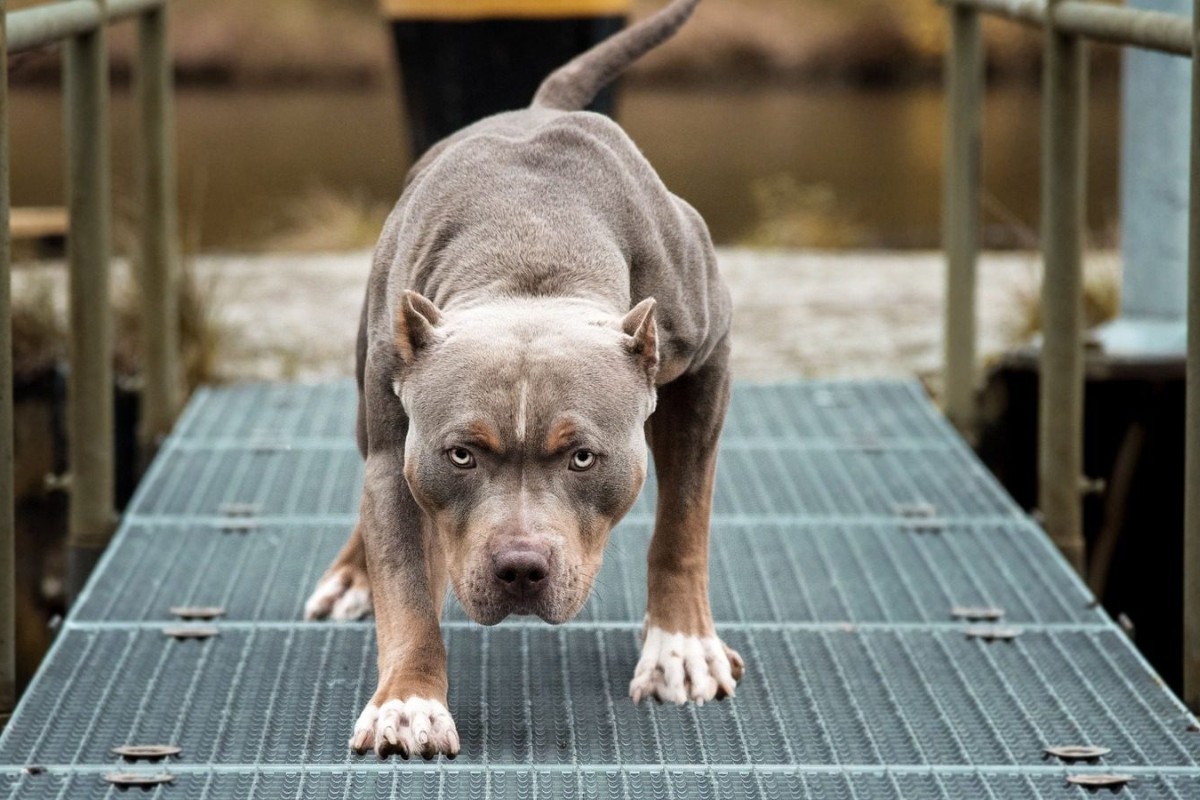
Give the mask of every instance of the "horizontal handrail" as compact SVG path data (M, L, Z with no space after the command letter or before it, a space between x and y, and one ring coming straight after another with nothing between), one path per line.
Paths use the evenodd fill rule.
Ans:
M1077 0L1065 0L1058 7L1055 14L1055 28L1065 33L1072 33L1099 41L1186 56L1191 56L1193 52L1191 19L1167 13L1146 11Z
M939 0L943 5L969 8L1003 18L1033 26L1044 26L1046 15L1046 0Z
M8 53L15 54L50 45L67 38L94 30L104 23L138 15L162 5L166 0L109 0L106 13L95 0L66 0L61 2L10 12L8 16Z
M1191 20L1174 14L1134 9L1095 2L1091 0L1064 0L1056 6L1053 25L1055 29L1063 33L1081 36L1092 40L1191 57L1193 52ZM1046 27L1048 15L1046 0L941 0L944 4L969 8L1035 27Z

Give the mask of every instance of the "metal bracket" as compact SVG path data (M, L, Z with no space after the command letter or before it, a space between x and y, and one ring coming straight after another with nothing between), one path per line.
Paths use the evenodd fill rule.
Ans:
M157 761L172 756L178 755L181 751L181 747L173 745L123 745L112 748L112 752L128 761L136 761L140 760Z
M1083 745L1068 745L1066 746L1049 746L1044 748L1044 754L1046 758L1054 757L1068 763L1079 761L1095 761L1111 753L1111 749L1106 747Z
M1090 787L1120 787L1133 781L1133 775L1124 774L1092 773L1082 774L1068 775L1066 779L1069 784Z
M172 626L163 628L163 634L167 636L178 640L195 639L206 639L218 635L219 631L215 626L186 625L184 626Z
M981 639L989 642L1003 640L1011 640L1023 633L1020 629L1009 626L983 625L975 625L967 628L965 631L966 636L971 639Z
M248 533L257 530L260 526L259 522L253 519L239 518L234 518L220 523L219 526L220 531L226 533Z
M992 622L996 621L1004 617L1005 613L1004 609L996 607L980 606L956 606L951 609L951 617L973 622L981 622L985 621Z
M902 517L909 519L928 519L937 516L937 508L933 504L919 501L910 503L898 503L893 506L894 513Z
M155 773L127 772L112 772L104 774L104 781L122 787L131 787L136 786L147 787L170 783L175 780L175 776L167 772Z
M184 620L190 621L194 620L209 621L225 615L226 611L223 607L215 606L203 607L205 606L174 606L169 609L170 614Z
M258 504L238 502L230 502L221 505L218 510L219 515L230 517L252 517L260 514L261 508Z

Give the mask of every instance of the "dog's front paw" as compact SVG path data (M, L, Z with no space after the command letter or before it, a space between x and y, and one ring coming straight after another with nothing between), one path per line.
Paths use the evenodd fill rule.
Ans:
M304 617L307 621L328 618L346 621L361 619L372 612L372 602L370 584L365 570L351 565L343 565L332 568L321 580L304 605Z
M351 749L360 755L373 748L379 757L384 758L394 752L406 759L412 754L418 754L428 760L440 754L454 759L461 745L453 719L443 703L437 700L415 697L404 700L391 699L378 706L373 702L367 705L356 722L353 735L349 743Z
M744 662L739 654L728 647L716 636L705 637L668 632L656 626L647 626L641 655L629 691L635 705L648 696L660 701L682 704L690 700L700 705L709 700L733 696L737 682L743 674Z

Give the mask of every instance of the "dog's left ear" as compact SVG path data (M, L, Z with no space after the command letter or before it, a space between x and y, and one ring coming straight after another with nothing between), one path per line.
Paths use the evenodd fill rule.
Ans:
M622 321L621 328L630 338L626 343L626 347L630 353L637 357L649 378L653 379L659 363L657 327L655 316L656 302L654 298L646 298L629 311Z
M428 347L436 337L435 329L442 319L441 311L428 299L414 291L406 290L398 301L395 317L395 344L405 364L411 364L422 349Z

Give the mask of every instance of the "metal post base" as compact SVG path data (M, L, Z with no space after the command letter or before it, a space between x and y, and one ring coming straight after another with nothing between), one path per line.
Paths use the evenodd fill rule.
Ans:
M104 551L104 547L72 546L68 548L67 573L67 589L68 605L73 606L92 571L95 567Z

